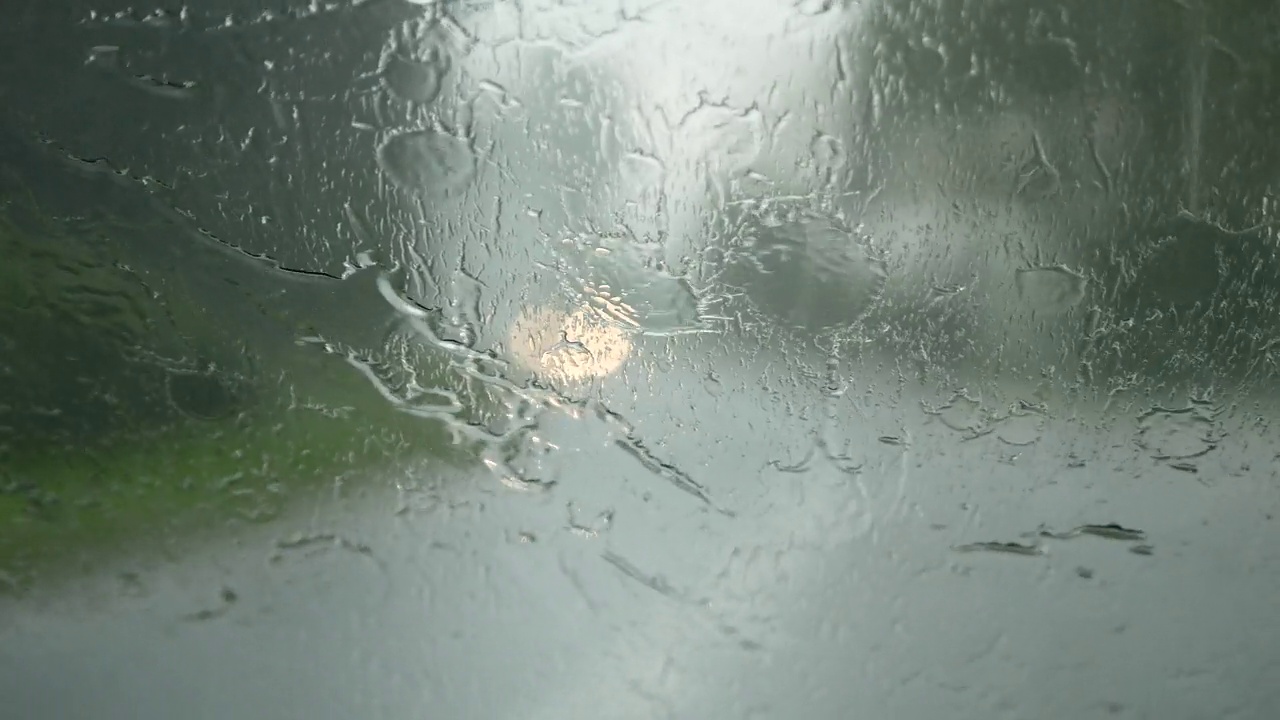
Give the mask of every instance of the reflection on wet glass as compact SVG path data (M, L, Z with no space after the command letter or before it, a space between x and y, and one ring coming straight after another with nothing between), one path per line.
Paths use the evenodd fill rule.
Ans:
M924 0L299 0L218 0L182 7L16 0L0 25L0 692L23 717L997 717L1275 717L1278 442L1280 307L1274 120L1280 16L1275 4L1194 0L971 3Z

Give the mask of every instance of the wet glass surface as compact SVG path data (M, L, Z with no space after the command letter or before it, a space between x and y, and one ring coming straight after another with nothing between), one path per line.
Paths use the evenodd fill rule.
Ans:
M15 717L46 718L939 718L1268 718L1280 713L1280 520L1280 241L1277 216L1280 13L1273 2L830 0L216 0L183 6L80 0L9 0L0 30L0 697Z

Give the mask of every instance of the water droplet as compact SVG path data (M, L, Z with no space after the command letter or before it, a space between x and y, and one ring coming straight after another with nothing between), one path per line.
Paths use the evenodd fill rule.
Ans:
M1042 546L1035 544L1025 544L1014 542L992 541L984 541L955 546L953 550L966 553L981 552L999 553L1028 556L1042 556L1048 554Z
M1033 153L1018 171L1015 193L1031 200L1043 200L1060 192L1062 184L1059 172L1047 156L1039 133L1033 132L1031 137Z
M416 130L397 133L388 138L377 150L377 162L395 185L409 190L450 192L462 189L474 179L477 164L476 157L468 141L444 132L432 130Z
M733 174L747 170L763 150L767 133L761 113L753 108L742 112L724 105L706 103L704 98L704 104L685 118L682 123L683 147L694 152L694 156L700 158L722 172Z
M568 516L568 530L573 534L586 539L597 538L603 533L608 531L612 524L614 513L613 509L607 509L601 512L589 521L581 520L573 502L567 504Z
M849 324L861 318L881 295L887 277L884 263L873 255L869 243L837 219L803 211L771 214L749 225L723 277L729 285L741 288L751 302L759 308L798 327L819 329Z
M365 543L354 541L331 531L308 534L297 533L289 537L276 540L276 551L268 558L270 563L281 563L286 555L294 553L304 557L309 557L333 550L339 550L373 558L373 549Z
M818 168L824 170L833 170L838 169L846 163L846 154L842 142L837 138L824 134L818 134L810 141L810 151Z
M1016 284L1020 297L1037 310L1053 312L1063 312L1077 305L1085 298L1088 278L1064 266L1056 265L1017 270Z
M188 99L195 96L196 82L188 80L174 80L163 77L157 77L145 74L125 76L125 80L132 85L144 91L157 96L170 99Z
M86 55L85 65L97 65L114 69L118 69L120 62L119 54L120 49L118 45L98 45L90 48Z
M1111 169L1120 164L1127 149L1132 147L1142 133L1141 118L1132 106L1117 94L1087 96L1086 103L1090 113L1087 132L1096 166L1106 182L1111 183Z
M996 431L997 438L1008 444L1018 446L1032 445L1039 440L1043 431L1045 420L1045 416L1037 411L1025 409L1018 409L999 422Z
M629 152L623 156L619 167L623 190L631 195L642 193L655 188L661 188L665 175L665 167L659 159L651 155L640 152Z
M1049 198L1059 192L1061 185L1061 181L1058 171L1051 166L1035 158L1024 165L1019 174L1017 184L1016 193L1024 197L1037 200Z
M686 278L669 273L662 258L663 246L659 243L637 241L628 233L583 233L564 239L557 249L563 268L569 275L568 293L576 303L584 301L602 317L621 328L650 335L671 335L703 330L699 297Z
M629 337L624 331L606 323L594 313L581 309L568 314L542 308L536 308L519 316L510 329L507 349L517 363L543 380L558 386L572 385L609 375L617 371L631 355L632 347Z
M357 587L373 596L383 595L388 591L389 578L386 565L372 545L334 530L298 531L278 539L267 559L267 566L279 583L306 588L317 586L324 588L341 587Z
M1200 406L1193 406L1178 410L1155 408L1148 411L1139 418L1138 445L1150 452L1153 459L1166 460L1185 460L1202 456L1216 447L1220 434L1210 410Z
M181 411L195 418L211 420L224 417L236 410L241 401L234 387L230 384L229 379L216 374L203 372L181 372L171 371L167 374L166 385L170 401Z
M831 10L836 4L836 0L795 0L794 7L799 14L809 16L814 16L822 14Z
M962 393L958 393L942 406L934 408L925 408L926 413L936 416L946 427L974 436L984 433L987 423L987 415L980 401L973 399Z
M1209 225L1194 219L1180 218L1156 231L1160 236L1144 253L1147 257L1140 259L1136 289L1144 299L1158 306L1188 309L1198 304L1207 305L1218 291L1222 277L1222 266L1219 255L1219 248L1240 244L1239 238L1234 238Z
M951 283L952 284L940 284L931 286L928 295L928 303L932 305L959 294L967 288L963 285Z
M396 53L388 53L382 60L380 71L383 84L391 93L406 101L426 104L435 100L440 93L449 65L448 56L437 48L431 48L424 58L419 59Z

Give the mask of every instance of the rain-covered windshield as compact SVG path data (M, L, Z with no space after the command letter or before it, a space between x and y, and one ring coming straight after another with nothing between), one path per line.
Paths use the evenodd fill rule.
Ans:
M1280 712L1280 485L1280 218L1280 8L1262 0L213 0L185 4L112 0L7 0L0 14L0 704L12 718L901 718L1276 718Z

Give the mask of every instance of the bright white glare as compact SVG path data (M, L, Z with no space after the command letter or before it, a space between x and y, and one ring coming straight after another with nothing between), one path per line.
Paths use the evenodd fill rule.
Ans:
M521 367L542 379L559 385L580 383L608 376L618 371L632 354L632 342L625 330L606 323L601 317L585 308L578 309L569 314L556 310L535 307L523 310L508 331L508 353Z

